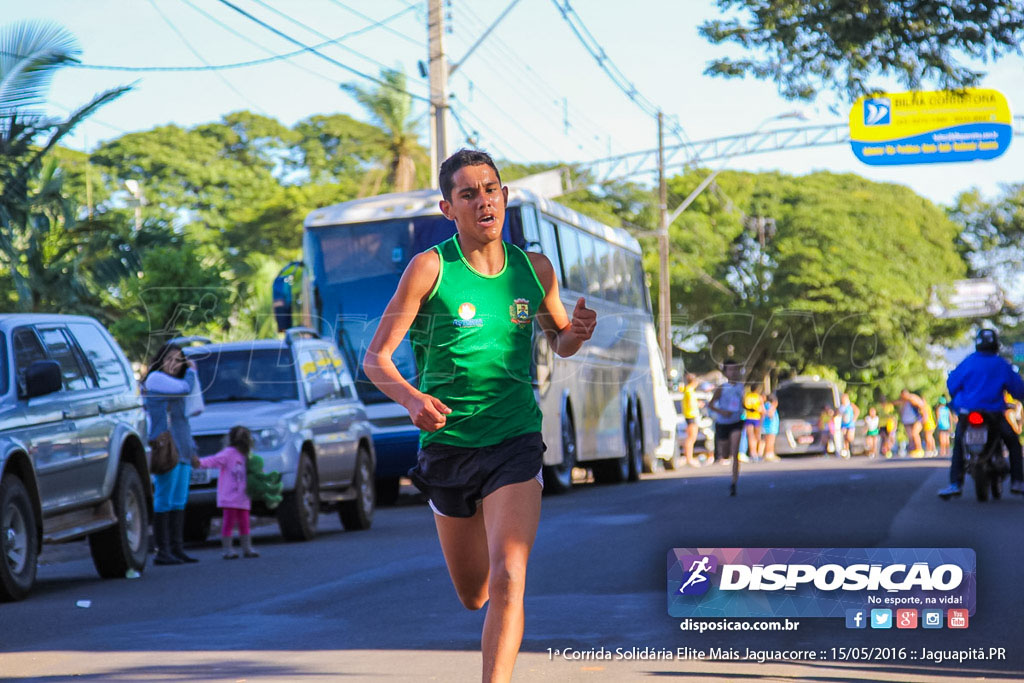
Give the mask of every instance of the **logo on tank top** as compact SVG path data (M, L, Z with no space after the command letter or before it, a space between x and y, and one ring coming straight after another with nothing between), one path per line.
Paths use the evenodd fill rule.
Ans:
M453 325L457 327L479 327L483 325L483 320L474 317L476 314L476 308L471 302L465 302L459 305L457 312L458 316L453 322Z
M530 324L532 321L529 310L529 299L517 298L509 308L511 322L520 327L524 327Z

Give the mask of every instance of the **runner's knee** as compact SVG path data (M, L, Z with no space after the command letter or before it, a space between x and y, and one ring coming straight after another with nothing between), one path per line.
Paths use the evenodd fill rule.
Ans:
M473 590L455 588L460 601L466 609L473 611L481 609L488 602L488 594L486 586Z
M489 591L492 598L506 601L521 600L525 590L526 568L525 563L505 561L491 567L489 583Z

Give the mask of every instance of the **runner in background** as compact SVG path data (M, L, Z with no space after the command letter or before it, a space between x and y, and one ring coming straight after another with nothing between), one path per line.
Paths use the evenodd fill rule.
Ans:
M880 436L880 417L877 412L876 408L873 406L868 409L868 414L865 418L866 435L865 436L865 449L869 458L875 458L878 452L878 448Z
M744 368L731 359L723 362L722 371L728 381L717 387L707 406L715 418L715 442L716 460L732 464L732 475L730 487L730 496L735 496L739 470L739 444L744 425L744 411L743 406L744 388L741 382Z

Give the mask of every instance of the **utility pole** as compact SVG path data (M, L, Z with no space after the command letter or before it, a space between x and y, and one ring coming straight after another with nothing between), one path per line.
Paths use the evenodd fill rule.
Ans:
M436 187L438 183L437 175L440 165L447 156L446 129L446 118L448 107L448 81L449 71L447 57L444 48L444 16L442 6L443 0L428 0L428 43L430 94L430 106L434 124L431 130L431 185Z
M659 338L663 359L666 381L670 378L672 364L671 313L669 279L669 247L667 193L664 158L664 114L659 110L657 115L658 131L658 159L659 205L660 220L658 234L658 243L660 264L659 273Z

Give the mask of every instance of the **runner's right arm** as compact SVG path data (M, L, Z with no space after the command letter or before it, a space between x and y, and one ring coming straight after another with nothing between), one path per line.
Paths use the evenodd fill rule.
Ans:
M426 431L436 431L445 425L445 415L452 411L437 398L419 391L403 378L393 362L393 353L406 334L424 302L437 281L440 273L440 261L437 252L432 249L415 256L408 265L400 281L396 292L388 304L364 357L363 368L368 378L387 396L404 407L417 427Z

